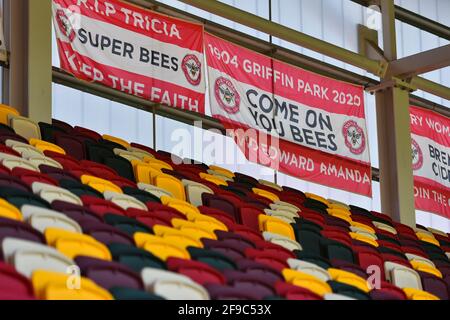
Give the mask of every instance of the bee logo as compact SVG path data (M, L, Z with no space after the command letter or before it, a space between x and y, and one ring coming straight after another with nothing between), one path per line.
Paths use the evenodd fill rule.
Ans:
M418 143L413 139L411 140L412 156L412 164L413 170L417 170L420 169L423 165L423 154L421 149Z
M353 154L360 154L364 152L366 145L365 137L363 129L353 120L348 120L350 121L345 122L342 129L343 136L344 136L346 145Z
M74 29L71 23L64 10L60 9L58 9L56 13L56 18L59 29L64 36L68 38L70 42L73 42L76 36L75 30Z
M233 114L237 113L239 110L240 102L240 98L239 94L230 80L223 77L220 77L216 79L214 87L215 97L220 107L228 113Z
M182 63L182 69L188 82L192 85L197 86L200 84L201 80L201 64L200 60L196 56L192 54L188 54L183 58Z

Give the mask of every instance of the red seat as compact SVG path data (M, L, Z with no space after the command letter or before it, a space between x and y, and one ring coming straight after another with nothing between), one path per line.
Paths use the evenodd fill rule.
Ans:
M370 291L370 295L373 300L405 300L407 299L406 295L403 290L387 282L382 281L379 289L374 289Z
M153 149L147 146L140 144L132 142L130 145L135 148L137 148L147 152L153 155L156 155L156 151Z
M58 186L58 182L54 179L47 175L34 171L18 167L17 167L12 170L12 175L17 177L30 186L34 182L39 182L56 186Z
M337 228L328 228L324 230L321 231L321 235L326 238L338 241L347 245L351 247L352 243L351 238L349 234L340 230L339 227Z
M367 272L369 267L374 266L378 266L380 269L380 275L383 281L385 277L384 264L384 260L376 248L372 247L360 246L353 246L353 250L356 258L361 268L362 268Z
M218 195L207 193L203 193L201 197L202 197L202 202L204 206L208 206L209 207L218 209L224 212L225 212L232 217L234 221L240 222L239 215L239 209L238 205L231 200Z
M166 260L166 265L169 270L182 274L190 278L201 285L210 284L225 284L226 281L223 275L215 269L208 265L199 261L189 260L171 257Z
M244 225L248 227L257 232L259 232L260 231L259 226L259 221L258 219L259 215L264 214L264 212L258 208L254 207L255 206L245 204L241 206L239 211L240 213L240 222Z
M202 214L213 217L225 224L230 231L233 230L235 223L234 217L231 216L225 212L219 209L207 207L205 206L199 206L198 208Z
M235 224L233 230L235 233L243 236L247 238L251 241L256 242L259 240L263 240L261 233L257 232L256 232L252 229L248 227L243 225Z
M412 269L412 267L410 263L407 259L400 258L398 255L387 253L381 253L381 255L384 261L386 262L388 261L403 265L404 266L405 266Z
M305 288L290 284L285 282L279 281L274 286L277 294L289 300L323 300L321 296Z
M126 211L117 205L110 201L109 201L95 197L86 195L82 195L80 198L85 206L97 214L103 217L107 213L120 215L125 216L126 216Z
M393 221L393 225L399 234L400 234L404 237L406 237L410 238L414 240L417 240L417 237L414 230L408 226L400 223L394 222Z
M2 262L0 262L0 300L31 300L35 299L34 295L34 291L31 282L27 278L20 274L16 272L13 267Z
M21 154L16 151L10 147L6 146L7 145L0 144L0 152L12 155L19 157L21 157Z
M262 250L249 248L245 252L246 257L267 265L279 271L283 270L285 268L289 268L286 260L286 256L282 254L271 252L267 252Z
M110 182L114 183L115 184L121 188L126 187L128 187L137 188L137 187L136 183L126 178L117 175L114 177L109 178Z
M108 180L117 176L117 174L114 170L107 166L99 163L87 160L82 160L81 162L80 160L80 165L90 174L97 177Z
M134 218L138 221L146 225L147 226L152 227L155 225L159 225L172 226L171 221L172 219L176 218L180 219L184 219L184 216L180 216L177 212L176 214L170 210L157 210L149 211L132 208L128 208L126 212L127 216Z
M280 257L281 258L286 260L289 258L296 258L296 255L291 251L277 244L269 242L264 240L260 240L255 242L256 247L261 250L279 255Z
M95 140L96 141L98 141L102 139L102 136L98 133L92 130L85 128L77 126L74 127L74 132L78 134L83 135Z

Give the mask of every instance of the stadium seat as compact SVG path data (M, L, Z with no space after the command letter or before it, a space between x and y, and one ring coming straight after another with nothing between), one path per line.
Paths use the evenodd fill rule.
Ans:
M95 189L78 181L74 180L73 180L64 179L59 181L59 185L64 188L68 190L79 197L83 196L83 195L95 197L100 198L102 198L102 193L101 193Z
M290 268L310 275L315 277L325 282L331 280L330 274L329 274L327 270L313 263L308 262L297 259L289 258L287 261Z
M224 276L219 272L215 269L204 263L197 261L175 258L168 258L166 262L168 270L179 273L188 277L194 281L201 285L210 284L225 284L226 280Z
M157 235L153 235L145 233L138 232L133 235L137 246L151 253L163 261L166 261L170 257L176 257L184 259L188 259L191 257L185 247L194 245L195 247L199 245L196 240L192 238L180 231L168 227L160 226L155 226L154 230Z
M187 214L191 213L196 214L200 213L199 209L193 205L188 202L175 198L165 196L161 196L161 203L177 210L183 214L187 215Z
M9 125L9 115L20 116L20 114L17 109L14 108L10 106L4 104L0 104L0 123L2 124Z
M2 248L4 259L14 266L17 271L29 279L35 270L43 270L66 273L68 267L74 266L74 261L68 258L53 248L45 245L30 241L14 238L5 238L2 242Z
M152 229L140 222L135 219L130 218L125 216L112 214L105 214L103 217L104 221L109 224L126 233L131 236L138 232L152 233Z
M119 193L122 193L122 190L118 186L107 180L92 176L88 175L82 175L81 177L81 181L84 185L85 184L102 193L106 191L111 191Z
M114 287L109 290L110 292L113 296L115 300L165 300L163 297L141 290L119 287Z
M22 220L22 215L21 211L11 204L3 199L0 199L0 217L5 218L16 220Z
M367 293L371 290L370 289L367 284L366 279L359 276L353 273L347 271L341 270L334 268L330 268L327 270L332 280L347 284L355 287Z
M136 272L140 272L144 268L154 268L165 269L166 267L164 262L160 259L151 253L142 249L138 248L133 245L118 243L112 243L108 245L108 246L114 261L119 262Z
M129 208L134 208L143 210L147 210L147 208L145 204L133 197L125 194L109 191L105 191L104 194L104 198L111 201L125 210Z
M130 144L124 140L117 137L116 137L109 135L104 134L102 137L103 139L111 141L117 143L121 145L125 148L129 148L130 146Z
M41 299L50 300L112 300L113 298L109 292L99 286L89 279L81 277L72 284L75 287L67 287L70 280L70 274L40 270L36 270L32 276L32 283L37 297Z
M34 146L34 147L43 152L48 151L50 151L58 153L65 155L66 153L64 149L59 146L47 141L31 138L29 141L30 145Z
M56 228L47 228L45 232L45 236L48 244L55 247L59 251L68 257L72 259L77 256L82 255L94 257L106 260L111 260L111 255L107 247L90 236L72 232Z
M292 239L288 237L276 233L266 232L268 231L262 233L265 240L275 244L279 245L288 250L292 251L297 250L301 251L302 249L301 245L299 243Z
M7 117L8 117L8 122L12 129L13 128L16 133L26 139L29 140L33 138L41 140L41 135L39 125L35 122L28 118L27 118L9 113Z
M62 229L73 232L81 233L81 228L78 223L65 215L55 211L31 205L22 205L22 211L24 218L32 227L41 232L44 233L46 229L50 227Z
M34 291L31 282L24 276L20 274L15 270L13 266L7 264L0 261L0 283L2 284L0 287L0 299L5 300L35 300Z
M290 224L287 223L278 218L265 215L260 215L258 216L259 222L259 226L261 231L265 231L282 235L292 240L295 240L295 235L293 229Z
M183 183L183 184L185 188L186 196L188 202L195 206L200 206L203 204L202 199L202 194L206 192L207 193L213 194L214 193L212 189L203 184L193 181L184 179L180 181Z
M38 182L34 182L31 186L34 193L51 204L55 200L63 201L79 205L82 205L82 201L78 196L63 188L58 187L44 183Z
M82 276L86 277L90 279L100 286L108 290L115 287L128 288L139 290L143 290L144 286L141 278L139 274L131 270L122 264L114 261L107 261L90 257L79 256L75 258L75 262L80 268Z
M209 294L203 287L197 284L189 278L183 275L168 271L158 269L144 268L141 272L141 276L145 286L146 290L170 300L180 300L184 299L189 300L209 300Z
M307 289L322 297L326 294L332 293L331 287L325 282L316 277L306 273L294 270L288 269L284 269L282 272L285 279L288 283Z
M403 290L407 296L409 300L438 300L440 299L436 296L432 294L419 289L413 288L403 288Z
M419 274L414 270L405 266L400 264L388 261L384 263L384 267L387 280L393 284L400 288L414 288L422 291L421 279Z
M173 196L173 197L184 201L186 200L186 196L183 184L180 180L167 174L159 174L155 176L154 181L154 185L159 188L164 189L170 192Z

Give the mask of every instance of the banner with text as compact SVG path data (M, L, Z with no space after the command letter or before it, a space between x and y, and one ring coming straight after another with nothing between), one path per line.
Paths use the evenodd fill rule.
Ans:
M203 55L203 26L166 16L116 0L53 0L52 6L54 23L61 65L63 69L81 79L101 83L112 88L156 102L183 109L204 113L204 103L205 87Z
M210 91L210 104L213 117L220 119L248 159L273 168L299 178L371 197L371 170L364 111L364 95L362 87L335 80L309 72L241 47L209 34L205 34L205 43Z
M414 176L414 187L415 203L416 209L435 213L445 217L450 218L450 119L438 114L433 111L411 106L410 111L412 143L412 161Z

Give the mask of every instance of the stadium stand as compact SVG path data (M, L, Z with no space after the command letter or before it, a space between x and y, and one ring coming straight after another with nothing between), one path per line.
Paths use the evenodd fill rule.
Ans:
M393 221L386 215L261 180L214 165L209 166L188 161L176 165L168 153L79 127L73 127L61 121L37 124L22 116L13 107L1 106L0 114L0 241L0 299L9 299L300 299L305 300L384 299L450 299L450 236L442 232L418 226L414 229ZM68 290L66 268L75 265L81 270L81 290ZM371 276L377 267L381 281L378 287L372 287Z

